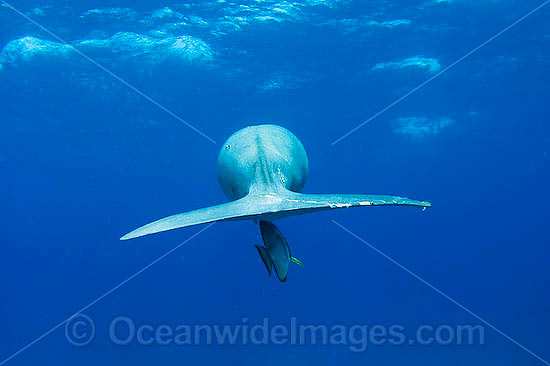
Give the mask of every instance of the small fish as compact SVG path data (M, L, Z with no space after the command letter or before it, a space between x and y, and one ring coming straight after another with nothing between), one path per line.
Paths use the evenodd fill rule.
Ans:
M288 243L286 239L279 230L273 223L266 221L260 221L260 228L265 247L255 245L267 269L271 277L272 267L274 267L277 276L281 282L285 282L287 277L289 264L291 262L295 263L303 267L302 262L296 258L292 257Z

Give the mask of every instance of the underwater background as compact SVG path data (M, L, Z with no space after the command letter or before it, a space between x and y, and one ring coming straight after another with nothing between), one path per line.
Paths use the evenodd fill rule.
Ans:
M59 326L4 364L9 365L53 364L106 365L320 365L340 363L354 365L543 365L550 359L549 173L550 5L546 5L458 63L462 57L545 2L541 0L276 1L16 1L0 1L0 246L0 363L55 327ZM286 284L269 277L253 245L262 243L258 226L249 221L217 223L81 312L94 322L95 337L84 346L73 346L62 322L204 228L192 227L124 242L118 239L130 230L161 217L227 201L217 183L216 159L226 137L245 126L275 123L292 131L305 145L311 168L304 192L390 194L431 201L433 208L383 207L332 211L289 218L276 222L304 267L292 266ZM116 344L108 337L111 320L123 316L138 325L223 325L288 324L295 318L300 324L383 327L401 325L411 340L419 326L455 328L466 324L484 328L484 341L471 344L372 344L360 351L344 344L289 344L238 342L231 344ZM430 82L341 140L343 136L435 75ZM372 245L379 253L334 223L332 219Z

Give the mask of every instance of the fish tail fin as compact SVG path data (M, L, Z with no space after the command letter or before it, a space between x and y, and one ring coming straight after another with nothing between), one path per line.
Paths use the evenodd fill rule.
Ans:
M298 259L294 257L290 257L290 260L294 263L302 267L304 267L303 263Z

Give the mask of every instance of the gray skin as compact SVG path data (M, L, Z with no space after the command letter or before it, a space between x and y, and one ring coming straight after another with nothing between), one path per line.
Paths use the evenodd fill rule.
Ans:
M220 221L249 220L271 222L279 218L339 208L360 207L384 205L399 205L424 207L430 207L431 203L395 196L352 194L300 194L306 181L308 170L308 160L303 145L290 131L275 125L259 125L242 129L233 134L223 145L218 160L218 178L221 188L231 202L178 214L161 219L141 227L123 236L121 241L159 232L201 224Z
M300 193L305 184L308 173L308 159L302 143L289 131L279 126L273 125L261 125L241 129L228 138L221 150L218 159L218 178L220 186L227 197L233 201L244 197L251 193L260 195L267 194L286 195L287 190Z

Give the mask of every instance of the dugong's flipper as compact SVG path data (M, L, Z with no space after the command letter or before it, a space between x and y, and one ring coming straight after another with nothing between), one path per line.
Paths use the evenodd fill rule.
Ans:
M237 220L260 220L271 221L281 218L332 209L354 207L390 205L400 205L426 207L431 207L430 203L426 201L419 201L397 196L338 194L304 194L287 191L274 193L258 193L250 194L238 200L167 217L141 227L123 236L121 241L159 232L201 224L220 221Z

